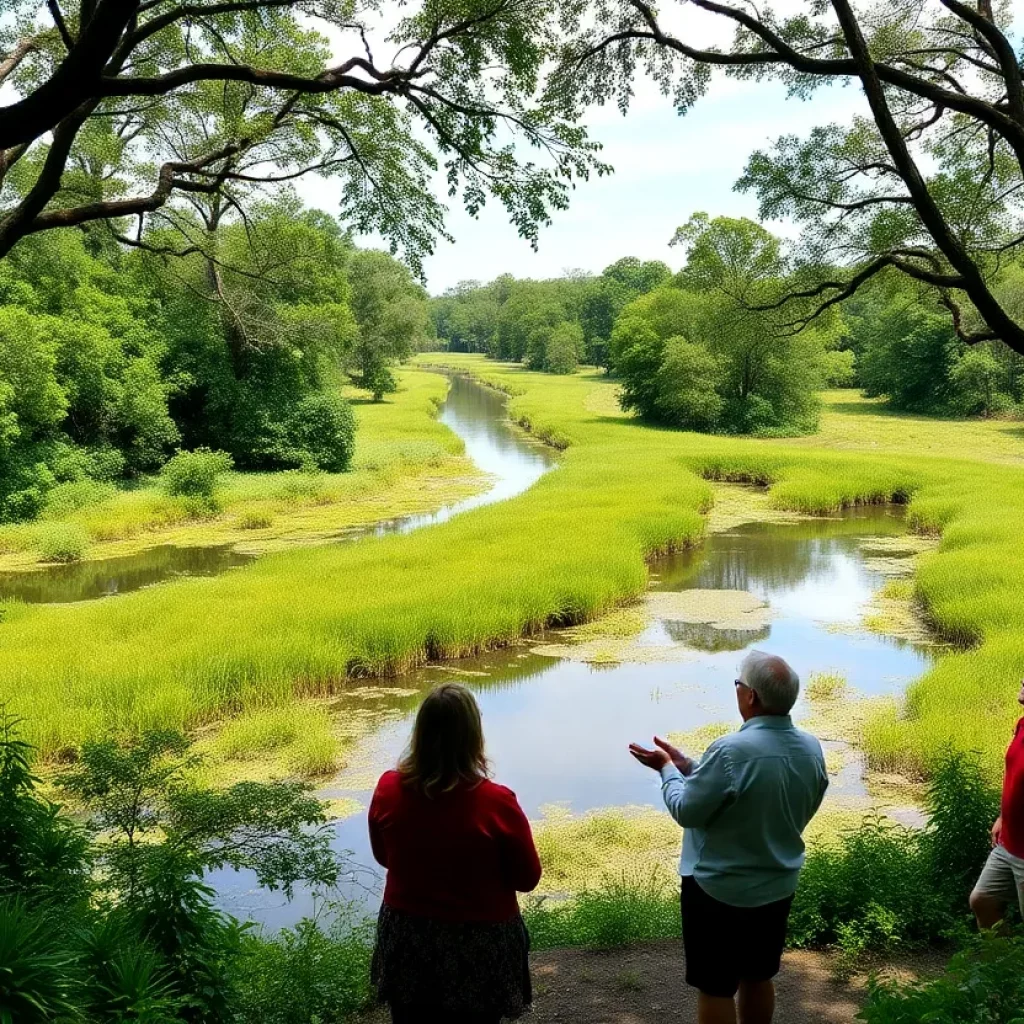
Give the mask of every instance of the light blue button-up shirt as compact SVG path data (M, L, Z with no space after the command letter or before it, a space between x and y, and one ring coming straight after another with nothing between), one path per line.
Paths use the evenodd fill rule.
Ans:
M794 727L790 716L759 716L746 721L740 730L713 742L690 775L684 777L672 763L661 769L663 799L672 817L685 830L679 874L694 877L703 890L721 902L740 907L756 907L793 895L806 852L801 833L821 805L828 783L822 747L816 738Z

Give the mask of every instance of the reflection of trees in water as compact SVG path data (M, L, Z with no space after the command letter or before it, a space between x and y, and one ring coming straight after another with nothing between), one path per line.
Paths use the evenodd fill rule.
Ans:
M674 621L663 621L663 626L672 640L693 649L710 652L718 652L740 650L752 643L768 638L771 628L767 625L758 629L745 630L739 629L717 629L706 623L690 623Z
M61 603L93 599L107 595L126 593L177 575L215 575L229 568L251 562L254 556L238 553L225 546L211 547L181 547L163 545L148 549L135 555L55 566L29 572L0 575L0 597L18 599L28 603Z
M672 590L691 588L751 590L766 589L789 589L808 579L828 573L837 554L860 556L859 541L865 537L886 536L904 532L904 523L894 516L877 512L854 517L810 520L792 524L751 524L724 534L712 535L702 548L670 555L656 561L652 570L659 575L658 588Z

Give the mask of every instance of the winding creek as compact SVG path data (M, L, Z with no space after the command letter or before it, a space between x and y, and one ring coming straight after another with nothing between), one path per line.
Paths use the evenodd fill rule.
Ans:
M450 392L437 418L463 439L466 455L491 478L491 486L482 492L432 512L399 517L368 526L339 532L336 539L351 542L367 536L408 532L426 526L438 524L465 510L512 497L525 490L557 462L551 449L517 434L507 418L502 396L463 377L452 376ZM210 576L245 565L259 556L236 551L229 545L193 547L161 544L127 556L93 560L26 571L0 573L0 599L16 599L28 603L66 603L111 597L182 576Z
M865 695L896 694L926 668L932 655L928 649L868 632L860 626L865 605L914 549L897 541L906 530L898 508L874 508L790 524L750 523L710 536L702 547L655 560L646 626L623 641L612 658L585 644L570 650L558 634L476 659L433 665L402 679L347 687L334 704L339 719L358 723L358 738L348 764L321 794L361 808L335 824L336 848L350 852L354 872L340 894L373 911L379 899L381 877L371 865L364 811L379 772L393 764L406 741L420 693L441 679L460 679L475 690L482 709L489 750L497 778L515 790L529 817L537 819L548 805L559 805L577 813L617 805L658 805L657 781L625 754L628 742L735 719L733 680L738 663L749 648L762 645L787 657L805 680L813 670L841 672L855 691ZM555 463L553 455L512 430L499 395L458 377L440 417L465 440L467 453L496 480L489 491L432 515L385 524L376 530L406 530L439 522L464 509L519 494ZM225 910L276 929L314 911L316 900L310 892L298 892L292 901L257 889L248 875L225 870L210 877ZM830 800L855 804L869 799L856 752L846 752L833 780ZM735 592L719 616L693 615L693 609L717 602L722 591L744 592L738 608ZM803 700L795 713L798 719L809 710Z

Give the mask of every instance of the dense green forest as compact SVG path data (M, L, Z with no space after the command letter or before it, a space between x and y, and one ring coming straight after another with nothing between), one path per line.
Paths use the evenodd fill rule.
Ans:
M355 422L340 385L351 382L377 399L395 387L391 366L425 344L431 332L425 292L405 266L384 252L357 249L333 218L286 198L257 206L245 220L219 224L192 254L170 257L160 254L173 243L156 231L147 236L148 250L128 250L96 232L50 232L25 239L0 265L0 519L18 519L92 500L98 488L156 471L179 449L223 451L239 469L317 468L343 472L351 460Z
M934 289L896 272L880 274L852 296L820 313L813 306L779 299L799 293L808 268L795 269L780 240L754 221L699 214L677 230L671 242L686 249L686 264L675 274L662 262L622 258L596 276L580 272L549 280L518 280L506 274L489 283L463 282L430 302L437 338L452 351L477 352L552 373L571 373L581 364L602 366L622 382L621 405L655 421L695 430L765 435L813 432L817 423L818 391L826 387L859 387L870 397L884 397L895 410L943 415L1017 415L1024 397L1024 358L998 340L969 345L957 336L955 326ZM1021 303L1024 269L1012 264L1001 273L996 290L1007 307Z

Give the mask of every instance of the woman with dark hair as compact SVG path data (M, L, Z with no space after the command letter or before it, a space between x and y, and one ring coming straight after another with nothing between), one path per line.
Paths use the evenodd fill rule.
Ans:
M371 975L380 1001L389 1004L394 1024L490 1024L521 1016L531 1003L527 934L515 893L534 890L542 872L528 822L512 791L489 780L480 712L473 695L465 687L447 683L433 690L419 707L409 747L396 770L386 772L379 781L369 809L369 829L374 858L388 870Z

